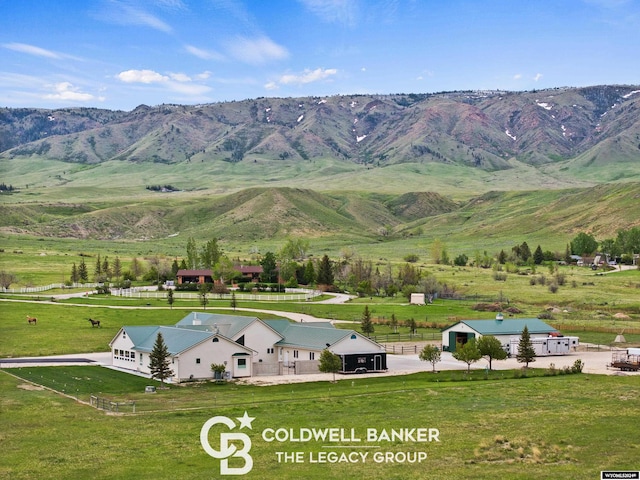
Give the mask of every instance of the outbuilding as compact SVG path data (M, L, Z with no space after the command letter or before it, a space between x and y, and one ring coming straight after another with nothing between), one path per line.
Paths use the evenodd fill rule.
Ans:
M464 344L473 339L478 339L483 336L488 335L494 336L500 340L506 352L510 352L510 347L512 340L519 340L525 325L532 337L557 337L561 334L554 328L537 318L528 318L504 319L501 314L498 314L495 319L483 320L463 320L449 327L442 331L442 341L443 351L455 352L457 344Z

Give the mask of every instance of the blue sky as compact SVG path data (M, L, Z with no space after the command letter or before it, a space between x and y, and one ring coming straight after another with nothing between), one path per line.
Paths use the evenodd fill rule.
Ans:
M346 94L424 93L455 90L482 89L530 90L550 87L640 83L640 0L160 0L0 0L0 107L35 107L56 108L78 106L131 110L140 104L155 105L166 103L193 104L254 98Z

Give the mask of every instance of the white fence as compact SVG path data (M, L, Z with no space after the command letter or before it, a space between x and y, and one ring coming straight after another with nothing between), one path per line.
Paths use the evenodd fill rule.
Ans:
M320 291L296 289L297 293L271 294L235 293L235 297L236 301L266 301L281 302L310 301L315 297L321 295ZM137 288L131 288L129 289L112 289L110 295L131 298L167 299L167 291L150 291ZM191 300L198 300L202 297L196 292L180 292L174 291L173 295L174 299ZM222 294L214 293L209 293L206 297L210 300L224 300L231 301L233 294L229 293Z
M28 287L24 287L17 289L3 289L3 293L38 293L43 292L48 290L59 289L92 289L98 286L100 286L103 284L93 283L74 283L70 285L67 285L63 283L56 283L43 286Z

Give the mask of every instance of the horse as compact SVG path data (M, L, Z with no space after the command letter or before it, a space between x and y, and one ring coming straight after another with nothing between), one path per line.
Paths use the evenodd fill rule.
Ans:
M27 314L27 318L28 324L32 324L32 322L35 326L37 323L37 319L36 317L32 317L28 315Z
M88 321L91 322L92 327L98 326L96 327L101 327L100 322L99 320L94 320L90 318L89 317Z

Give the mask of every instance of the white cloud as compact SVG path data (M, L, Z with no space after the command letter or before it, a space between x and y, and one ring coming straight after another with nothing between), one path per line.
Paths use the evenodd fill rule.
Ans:
M56 59L62 58L62 55L58 54L58 53L35 46L27 44L19 43L9 43L1 45L7 49L31 55L49 58Z
M95 100L103 101L105 97L96 97L92 94L80 92L80 89L69 82L61 82L52 86L55 93L52 93L44 95L44 99L57 100L72 101L85 102Z
M200 80L205 80L211 77L211 72L209 71L205 71L201 73L196 75L196 78Z
M358 17L358 3L354 0L299 0L307 9L324 21L330 23L338 23L351 26L355 25Z
M107 5L107 9L93 16L101 20L121 25L129 25L144 26L168 33L172 33L172 27L154 15L137 7L131 2L115 0L111 0Z
M143 70L129 70L121 72L117 76L118 79L126 83L145 83L143 84L159 83L166 82L170 78L161 74L151 70L145 69Z
M271 81L264 85L264 88L267 90L275 90L279 89L278 83Z
M177 82L191 82L192 80L188 75L181 73L170 73L169 76L171 79Z
M522 74L515 74L513 77L514 80L520 80L522 78Z
M318 68L314 70L305 70L300 74L286 74L281 76L279 80L279 84L296 84L298 85L310 83L326 79L337 73L337 69L326 69Z
M541 73L537 73L533 78L534 81L536 82L540 80L543 76Z
M288 58L289 54L287 49L277 44L265 36L253 39L245 37L237 37L235 40L228 42L227 47L232 56L239 60L252 65L259 65L264 64L272 60L279 60Z
M220 60L224 59L223 55L217 52L210 50L201 49L197 47L190 45L185 45L185 50L192 55L204 60Z

